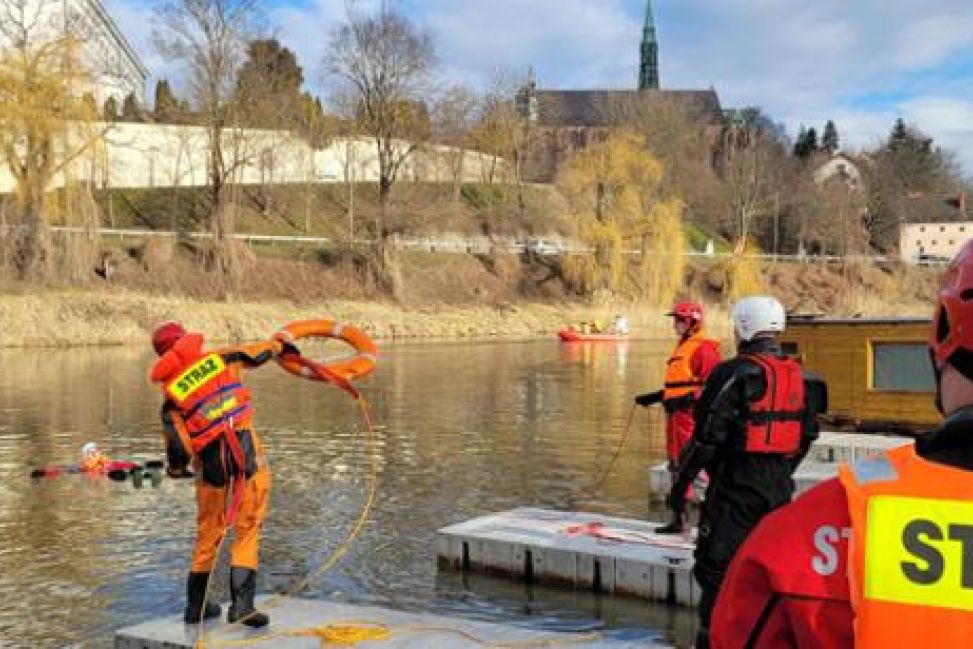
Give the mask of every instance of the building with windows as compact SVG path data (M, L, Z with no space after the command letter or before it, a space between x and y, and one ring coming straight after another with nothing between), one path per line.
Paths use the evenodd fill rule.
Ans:
M947 261L953 258L959 250L973 235L973 221L962 221L958 222L902 224L900 234L900 254L903 259L910 262L943 260Z
M9 51L26 43L31 51L58 41L72 35L80 44L82 61L92 77L90 86L78 90L82 93L91 93L100 107L108 97L114 97L120 106L126 96L133 95L140 105L144 104L146 82L149 74L147 68L109 14L100 0L0 0L0 51Z

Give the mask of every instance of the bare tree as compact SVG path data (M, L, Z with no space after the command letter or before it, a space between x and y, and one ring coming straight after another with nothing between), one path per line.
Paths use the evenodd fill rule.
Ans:
M733 147L723 152L719 164L719 173L722 181L721 200L726 218L725 232L737 240L737 252L743 251L753 231L755 218L774 214L779 201L782 170L786 163L786 153L776 141L757 132L751 133L746 145Z
M465 170L464 167L466 155L471 142L471 133L474 117L477 107L477 99L474 91L464 86L458 85L449 88L438 97L433 109L433 122L435 135L438 142L449 147L443 153L453 185L452 192L454 202L458 204Z
M50 275L53 263L49 227L52 212L64 209L86 211L97 226L97 213L91 200L81 202L51 199L55 182L66 184L82 175L76 163L94 148L103 133L95 122L97 114L93 101L83 98L93 85L95 77L90 56L85 56L82 47L90 26L70 13L66 21L61 2L54 0L1 0L0 5L0 37L4 44L0 57L0 156L14 180L18 236L10 238L16 267L21 277L39 279Z
M375 141L379 170L379 210L375 226L382 279L394 295L398 293L397 276L392 267L391 248L386 244L389 235L388 212L392 189L405 163L418 148L417 139L428 134L428 119L422 100L428 90L435 61L434 47L430 36L417 28L406 18L384 4L376 15L360 16L349 2L347 22L341 25L332 33L324 60L324 73L334 82L337 95L353 97L356 123L360 132Z
M208 154L207 175L208 179L210 223L213 239L213 262L222 273L232 279L238 275L239 259L231 238L234 231L234 175L250 158L241 126L243 121L237 111L240 105L233 100L237 70L243 62L247 45L253 35L256 0L162 0L157 7L159 29L153 35L157 47L167 59L181 62L187 67L189 88L200 120L207 132Z

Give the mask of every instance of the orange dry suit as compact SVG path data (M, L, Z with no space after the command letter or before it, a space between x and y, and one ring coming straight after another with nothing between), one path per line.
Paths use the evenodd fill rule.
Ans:
M159 359L151 371L150 379L162 385L165 400L161 411L169 472L175 474L184 473L191 461L196 474L197 534L191 572L211 572L219 545L227 525L234 527L234 539L231 549L231 566L256 570L258 564L259 530L266 515L270 485L270 474L260 440L252 425L253 414L249 390L242 385L241 370L261 366L273 357L273 343L262 343L208 352L203 350L203 336L188 333Z
M104 473L109 464L112 462L110 458L103 454L97 452L97 454L84 458L80 465L81 471L85 473Z

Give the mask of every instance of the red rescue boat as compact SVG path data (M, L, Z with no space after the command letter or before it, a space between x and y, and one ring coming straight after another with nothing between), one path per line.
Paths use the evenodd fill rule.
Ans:
M557 332L562 342L620 342L628 340L628 334L600 333L583 333L570 329L563 329Z

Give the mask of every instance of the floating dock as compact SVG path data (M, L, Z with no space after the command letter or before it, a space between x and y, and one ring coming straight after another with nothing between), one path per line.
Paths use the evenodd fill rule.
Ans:
M693 606L701 594L691 575L694 542L689 538L653 534L653 529L661 523L571 512L562 512L531 508L520 508L510 511L486 516L440 529L437 538L437 554L440 565L459 570L471 570L513 576L540 583L558 584L601 592L632 595L670 604Z
M794 475L796 487L795 496L800 494L818 484L836 476L839 464L877 455L887 450L913 442L909 438L871 434L825 432L821 434ZM661 463L649 468L649 493L661 500L667 494L671 486L671 477L666 463Z
M247 646L280 649L318 649L323 646L354 646L363 649L425 649L429 647L481 648L487 646L568 646L586 648L625 649L648 646L646 641L612 639L610 633L569 633L531 630L508 625L466 620L442 616L286 597L267 611L272 621L269 627L259 630L231 627L222 621L210 621L205 626L205 637L200 639L197 626L186 626L179 615L148 622L117 631L114 643L115 649L192 649L203 638L210 647L237 646L243 641ZM372 635L373 639L359 639L355 637L359 630L364 632L361 637Z
M474 519L440 529L437 538L437 554L441 567L511 576L530 581L609 593L632 595L674 605L695 606L700 594L692 576L694 541L690 537L657 535L652 530L661 523L581 513L522 508ZM799 494L835 475L841 462L858 460L912 442L908 438L858 434L823 433L794 476ZM650 469L650 490L661 496L668 492L670 477L664 463Z

